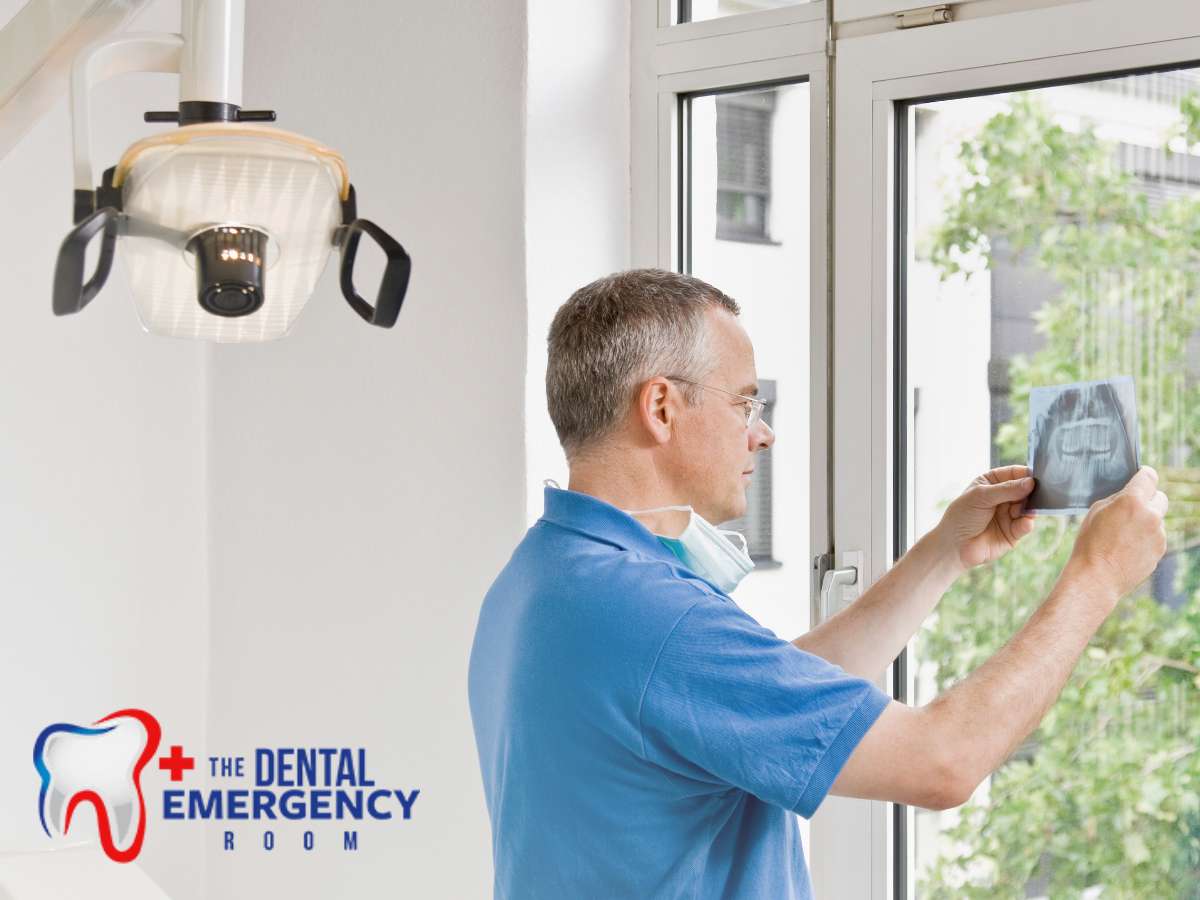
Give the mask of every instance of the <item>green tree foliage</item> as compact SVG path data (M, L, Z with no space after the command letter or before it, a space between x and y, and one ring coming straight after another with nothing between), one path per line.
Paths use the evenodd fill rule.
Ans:
M1058 124L1033 93L1019 93L959 149L963 179L925 249L944 279L986 268L995 253L1009 253L1051 275L1059 290L1035 315L1042 348L1010 363L1012 419L998 429L997 450L1007 462L1025 462L1030 387L1126 374L1136 377L1143 461L1158 468L1173 506L1167 532L1173 549L1196 544L1200 450L1200 395L1187 367L1187 342L1200 325L1200 200L1187 197L1152 206L1091 127L1069 132ZM1063 692L1034 735L959 812L959 822L941 833L940 856L919 889L922 898L1025 898L1031 891L1055 898L1081 897L1084 888L1102 886L1102 898L1200 900L1200 576L1185 566L1186 603L1176 610L1159 603L1145 589L1124 601L1094 637ZM1004 644L1043 600L1071 551L1078 522L1044 516L1031 536L998 563L969 572L944 598L919 643L918 659L935 667L939 693L980 665ZM1186 99L1177 135L1191 144L1200 140L1200 100Z

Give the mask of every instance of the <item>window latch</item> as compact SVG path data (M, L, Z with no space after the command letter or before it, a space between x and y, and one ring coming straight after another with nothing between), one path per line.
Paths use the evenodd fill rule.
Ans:
M813 627L822 623L847 606L862 594L860 576L863 565L862 551L842 551L836 555L841 566L834 568L834 553L822 554L814 558L814 584L817 588L812 618Z
M953 12L949 4L941 4L903 11L895 14L897 29L903 29L948 23L953 21Z

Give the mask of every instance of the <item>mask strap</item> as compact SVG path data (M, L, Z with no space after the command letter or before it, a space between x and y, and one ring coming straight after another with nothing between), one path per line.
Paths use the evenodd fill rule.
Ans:
M727 537L735 537L741 541L741 548L742 552L748 555L748 542L745 536L740 532L729 530L721 530L720 533Z
M634 515L639 515L662 511L674 510L691 512L693 508L687 505L673 505L639 510L624 510L627 514Z

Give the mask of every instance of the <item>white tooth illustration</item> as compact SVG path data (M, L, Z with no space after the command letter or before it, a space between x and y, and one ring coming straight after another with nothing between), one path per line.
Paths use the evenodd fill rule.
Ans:
M139 852L145 830L145 810L139 779L142 770L157 749L160 733L159 725L153 717L141 710L121 710L88 727L66 724L51 725L39 735L34 750L34 762L42 778L40 813L43 827L48 835L66 835L70 829L81 804L90 804L95 813L101 844L108 856L118 862L128 862Z

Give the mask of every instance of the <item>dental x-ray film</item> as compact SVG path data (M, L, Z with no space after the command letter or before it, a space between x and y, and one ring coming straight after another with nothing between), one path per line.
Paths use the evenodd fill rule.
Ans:
M1026 500L1025 509L1030 512L1065 515L1086 513L1091 504L1120 490L1136 472L1141 462L1133 379L1127 375L1103 380L1034 388L1030 392L1029 466L1036 481L1035 489Z

